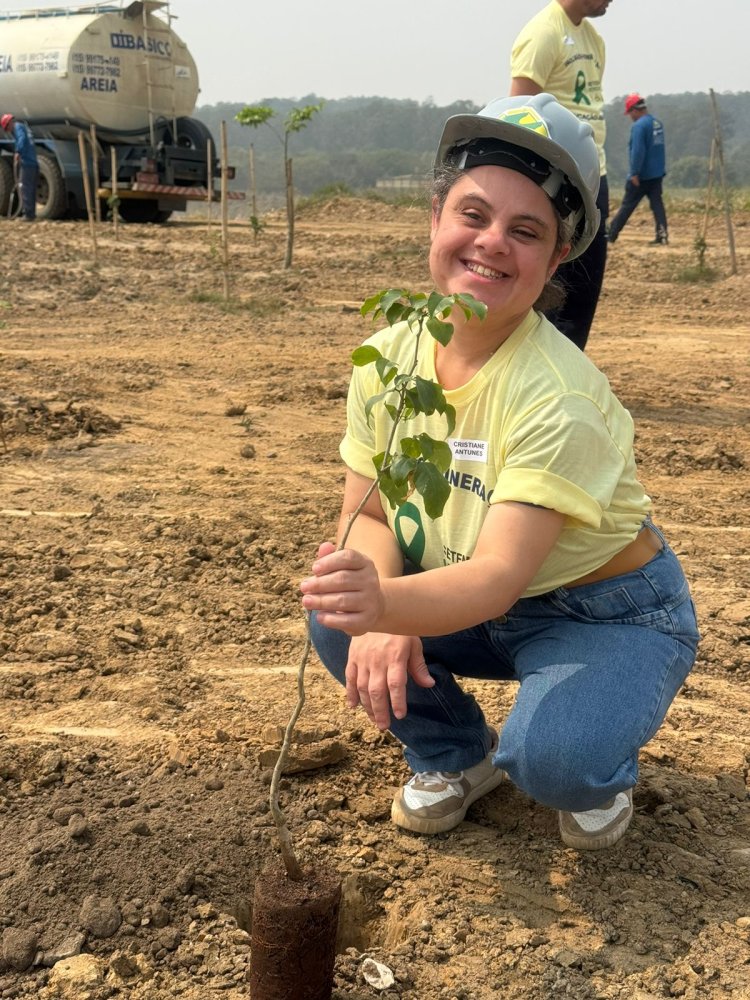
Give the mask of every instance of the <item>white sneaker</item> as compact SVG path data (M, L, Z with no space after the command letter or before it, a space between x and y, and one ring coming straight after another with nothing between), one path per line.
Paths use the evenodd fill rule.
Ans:
M493 743L489 753L480 763L468 769L458 772L425 771L414 774L410 781L397 792L392 805L391 816L393 822L401 828L424 834L433 834L450 830L462 822L470 805L500 784L505 776L503 771L493 766L492 757L497 748L497 734L493 732Z
M598 850L612 846L624 835L633 817L632 788L617 795L599 808L581 812L559 812L559 826L562 839L567 846L582 850Z

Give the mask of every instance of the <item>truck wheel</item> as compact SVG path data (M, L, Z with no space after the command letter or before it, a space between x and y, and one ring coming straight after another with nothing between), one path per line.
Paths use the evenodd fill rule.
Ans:
M210 140L212 144L215 155L216 147L209 129L201 121L188 117L179 117L176 122L176 145L183 148L195 150L205 154Z
M9 207L12 195L15 187L12 166L8 157L0 157L0 217L5 218L9 216Z
M127 223L140 224L157 222L159 214L158 203L156 200L145 199L123 198L120 202L118 208L119 214L123 221Z
M45 220L62 218L67 212L67 193L65 183L57 160L49 153L38 150L39 176L37 188L37 218Z

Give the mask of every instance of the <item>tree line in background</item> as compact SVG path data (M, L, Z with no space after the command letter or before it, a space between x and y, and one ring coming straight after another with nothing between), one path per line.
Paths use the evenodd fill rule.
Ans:
M325 100L314 94L295 100L272 98L254 102L272 108L281 118L298 107L324 104L311 127L296 135L289 152L294 161L294 188L306 197L325 188L341 185L354 192L369 190L395 177L429 178L438 137L447 116L479 111L479 106L465 100L441 107L432 103L372 97ZM701 188L707 185L712 140L715 126L709 94L647 95L649 110L664 122L667 144L667 187ZM285 179L276 137L259 128L251 136L235 117L246 105L226 102L197 108L195 114L218 137L222 120L227 123L230 162L237 168L236 187L248 186L249 165L248 148L252 142L256 185L259 196L284 195ZM750 186L750 92L717 95L728 183L734 186ZM628 161L627 150L630 121L623 113L624 98L616 98L606 106L608 175L613 192L625 181Z

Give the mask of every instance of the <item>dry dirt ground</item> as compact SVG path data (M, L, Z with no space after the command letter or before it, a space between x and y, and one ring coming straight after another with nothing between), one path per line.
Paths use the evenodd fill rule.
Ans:
M252 889L257 872L277 852L267 812L268 749L292 708L304 627L295 587L335 522L341 474L336 447L343 425L349 354L371 329L356 311L363 298L386 286L426 287L423 210L346 199L306 210L299 216L294 268L283 271L284 220L272 217L257 243L246 223L230 226L231 302L224 308L218 227L184 219L161 227L99 228L97 268L86 223L3 223L0 328L0 734L0 997L160 1000L247 997ZM332 751L338 762L284 778L283 799L302 860L326 860L343 874L345 890L334 998L405 997L412 1000L750 998L750 517L750 370L750 217L735 217L740 275L731 277L722 220L710 223L708 261L725 275L712 284L676 282L677 271L696 261L692 243L702 216L672 212L670 247L650 248L650 221L639 213L613 249L590 352L634 415L641 472L663 526L690 574L704 635L698 665L643 758L632 832L610 852L586 856L561 846L554 815L505 784L477 804L456 832L424 840L399 832L388 821L390 798L407 773L398 746L345 708L340 691L313 657L301 727L306 752ZM511 688L475 684L489 717L501 722L514 696ZM365 955L391 968L396 984L380 992L362 977Z

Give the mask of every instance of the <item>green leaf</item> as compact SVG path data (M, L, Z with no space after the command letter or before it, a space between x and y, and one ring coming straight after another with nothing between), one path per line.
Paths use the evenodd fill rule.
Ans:
M446 437L453 433L456 423L456 411L454 406L446 402L443 408L438 411L446 418L447 426Z
M407 483L396 483L387 472L379 480L379 489L386 498L392 509L395 509L403 504L408 496L409 490Z
M427 319L425 326L432 337L439 342L442 346L446 346L450 341L453 335L454 329L453 324L445 322L433 316Z
M449 445L445 441L434 439L425 433L421 433L415 441L418 447L422 457L436 466L441 473L445 473L449 468L452 461L452 453Z
M435 316L448 315L453 304L454 306L456 295L445 296L438 292L432 292L427 302L427 308L429 313Z
M274 110L267 106L257 105L255 106L248 106L242 109L235 115L235 119L242 125L257 127L268 122L275 114Z
M316 105L309 105L302 108L292 108L289 112L285 121L285 132L298 132L304 129L314 115L322 110L324 102Z
M401 440L400 445L402 452L412 458L417 459L421 457L423 453L418 439L410 437L405 437Z
M358 367L362 367L377 361L382 357L381 353L373 345L362 345L353 351L351 357L352 363Z
M398 455L391 464L390 474L395 483L406 483L417 466L417 459L404 455Z
M467 320L471 318L472 315L476 315L481 321L485 319L487 312L487 308L486 304L478 300L473 296L467 293L463 293L455 296L457 305L462 309Z
M375 365L378 374L383 385L388 386L391 381L395 378L398 372L398 368L395 363L384 357L381 357L376 360Z
M415 386L412 386L404 391L404 400L412 413L424 413L421 402L419 400L419 394L417 391Z
M373 409L379 401L383 400L388 395L388 391L385 391L369 398L365 405L365 414L368 425L370 424L370 417Z
M381 307L384 312L394 303L405 297L407 293L403 289L395 288L391 288L383 291L381 298Z
M418 412L422 412L428 415L434 413L443 398L442 390L438 384L431 380L427 380L417 376L415 382L416 397L418 401L419 408Z
M398 301L389 305L384 312L384 316L391 327L406 319L408 319L409 309L403 302Z
M423 498L425 511L430 518L434 520L441 516L451 491L450 486L442 474L431 463L423 462L418 465L413 477L414 486Z
M424 293L418 292L416 293L404 293L404 297L407 298L409 303L413 310L418 311L423 311L428 300L428 296Z
M360 312L363 317L369 313L379 309L381 300L386 291L381 291L366 299L360 308Z
M439 383L435 383L435 393L437 398L435 406L435 411L446 417L448 424L447 435L451 434L455 426L455 408L445 400L444 390Z

